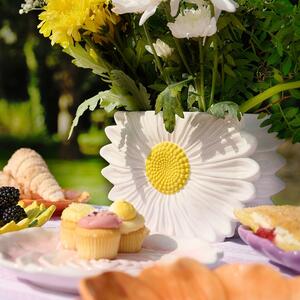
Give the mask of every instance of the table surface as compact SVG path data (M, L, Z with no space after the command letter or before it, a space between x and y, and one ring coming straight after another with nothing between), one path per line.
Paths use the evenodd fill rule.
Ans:
M69 294L58 293L44 289L27 282L20 280L9 272L0 268L0 299L3 300L80 300L80 296ZM267 264L271 264L268 258L260 254L247 245L244 244L240 239L236 237L228 240L222 243L218 243L217 245L224 253L223 258L215 265L217 266L226 263L231 263L235 262L244 263L254 263L252 262ZM60 221L50 221L46 223L45 227L58 227ZM271 265L280 270L281 272L287 275L292 275L289 270L273 264Z

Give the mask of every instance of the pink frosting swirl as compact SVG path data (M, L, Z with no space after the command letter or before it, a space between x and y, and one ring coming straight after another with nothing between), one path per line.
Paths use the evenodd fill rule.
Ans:
M111 212L107 211L101 211L99 212L94 212L83 218L77 223L78 226L83 228L90 229L119 229L122 222L120 218L115 214Z

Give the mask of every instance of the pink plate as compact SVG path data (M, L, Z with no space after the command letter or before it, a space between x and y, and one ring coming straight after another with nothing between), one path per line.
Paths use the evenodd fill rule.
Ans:
M79 281L85 277L109 271L122 271L132 275L136 275L144 268L158 262L168 262L182 256L194 258L203 263L208 264L213 264L221 257L222 253L213 246L209 244L196 239L177 239L162 235L154 234L149 236L145 241L141 252L132 254L119 254L115 260L109 260L105 259L88 261L79 259L75 251L68 251L61 248L60 245L58 228L32 228L27 230L5 234L0 237L0 267L3 267L15 273L18 278L29 281L37 285L58 291L71 292L76 294Z
M249 229L243 226L239 226L238 231L239 235L243 241L259 252L265 255L272 261L293 270L300 274L300 251L285 251L279 248L274 244L270 241L268 239L262 238L256 235Z

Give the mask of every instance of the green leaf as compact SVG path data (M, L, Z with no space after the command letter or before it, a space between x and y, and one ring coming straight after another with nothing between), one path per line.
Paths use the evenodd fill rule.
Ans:
M278 69L274 68L273 69L273 76L276 81L282 83L280 82L284 82L284 80L282 76L280 71Z
M218 30L220 31L226 27L230 24L232 20L231 19L228 15L222 15L218 20Z
M287 56L284 61L282 67L283 74L286 76L287 75L288 75L292 66L292 60L290 56Z
M194 106L193 108L194 103L198 102L199 98L199 94L197 94L195 88L194 89L193 85L190 85L188 89L188 107L189 111L194 111Z
M286 126L284 122L275 122L277 123L273 123L271 127L268 129L268 133L277 132L278 132L284 129L285 127Z
M289 123L290 126L298 128L296 127L300 127L300 116L299 116L297 117L293 120L290 122Z
M65 52L74 58L73 63L78 67L84 68L87 69L91 69L93 73L102 76L107 77L107 73L112 69L109 63L103 59L103 58L98 55L91 55L91 53L97 53L92 49L90 50L94 52L89 52L85 49L78 43L76 43L75 46L71 46L63 50Z
M282 26L282 21L281 19L277 19L273 18L272 17L271 22L272 20L271 25L269 29L270 32L275 32L279 30Z
M150 110L150 102L149 95L145 88L142 84L136 85L134 81L127 75L123 71L117 70L113 70L110 77L111 89L100 93L101 101L100 105L108 112L110 112L117 108L123 107L129 111Z
M225 57L227 62L228 62L228 64L232 66L236 66L236 64L233 57L229 54L228 53Z
M223 101L225 102L220 102L212 105L208 110L207 112L218 118L225 118L227 114L228 115L232 118L240 120L242 115L242 113L240 112L238 104L235 103L230 101Z
M134 66L135 69L138 65L137 63L138 63L135 51L131 48L125 48L123 51L124 56L125 56L132 66Z
M274 51L271 56L268 57L267 62L268 65L274 65L280 62L280 57L277 51L276 52Z
M274 36L272 40L272 41L274 45L277 50L277 52L281 58L282 54L283 56L283 46L281 42L278 38ZM281 23L281 20L280 21Z
M75 127L77 126L80 118L84 113L87 110L94 111L96 108L101 98L101 92L99 93L93 97L87 100L86 100L80 105L79 106L76 112L76 115L72 123L71 129L70 130L68 139L70 139L71 136Z
M261 112L258 116L259 121L260 119L264 119L267 115L267 113L263 112Z
M139 65L142 57L143 57L143 56L145 52L145 47L147 43L142 39L140 40L138 40L136 47L136 55L137 65Z
M292 97L296 99L300 99L300 91L295 89L291 89L293 90L289 90L290 93Z
M96 108L100 100L100 106L104 108L108 112L110 112L116 108L123 107L127 110L150 110L150 99L145 87L140 83L138 87L135 83L130 77L123 72L119 70L113 70L110 75L110 79L107 81L111 83L111 90L102 91L93 97L83 102L78 108L70 130L69 138L70 138L74 129L78 124L80 118L84 113L88 109L92 111Z
M271 125L273 122L271 118L264 120L260 125L260 127L265 127Z
M224 67L224 72L230 76L235 78L236 76L236 75L229 65L227 64L225 64Z
M232 24L237 28L243 31L246 31L246 29L242 23L240 21L235 15L230 15L230 19L232 20Z
M151 109L150 100L150 96L147 92L146 88L140 83L137 86L136 84L133 79L132 79L122 71L120 70L112 70L111 73L110 80L112 84L112 87L118 90L122 95L126 95L132 97L133 101L131 101L136 103L131 105L135 108L134 109L141 110L149 110ZM127 106L128 111L129 110L134 110L130 109L128 105Z
M280 108L277 104L276 106L273 106L274 111L278 111L277 112L272 114L270 117L270 119L274 121L278 121L282 119L282 114L280 110Z
M163 91L157 96L155 111L157 115L162 109L163 113L163 117L166 130L171 133L174 130L176 121L176 115L181 116L179 117L184 118L183 110L180 101L180 94L183 87L187 86L187 84L190 79L174 84L170 85Z
M298 114L299 110L299 108L295 107L289 107L285 109L284 108L284 113L287 119L291 120L292 119Z
M298 129L294 134L292 140L293 143L299 143L300 141L300 129Z
M130 95L119 89L115 87L112 87L112 89L104 91L100 93L101 99L101 101L100 106L105 109L106 112L111 112L115 109L123 107L127 110L129 111L133 111L138 110L138 107L136 106L134 98Z
M160 92L161 92L167 87L166 84L155 83L148 86L148 87L152 89L153 90Z

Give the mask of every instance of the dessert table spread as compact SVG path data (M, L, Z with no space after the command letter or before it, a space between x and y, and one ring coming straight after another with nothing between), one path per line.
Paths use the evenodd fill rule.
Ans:
M0 269L0 300L20 300L18 299L26 300L80 300L80 295L62 293L45 289L34 285L34 284L20 280L16 276L10 272L1 268ZM269 259L251 248L250 246L244 244L238 237L233 237L235 238L229 239L222 243L218 243L217 247L223 251L223 257L217 262L216 266L226 263L240 262L241 263L257 263L270 264ZM59 226L59 220L51 220L45 224L45 227L51 228L55 228ZM290 275L294 275L290 270L278 266L272 263L272 266L280 270L283 274Z

